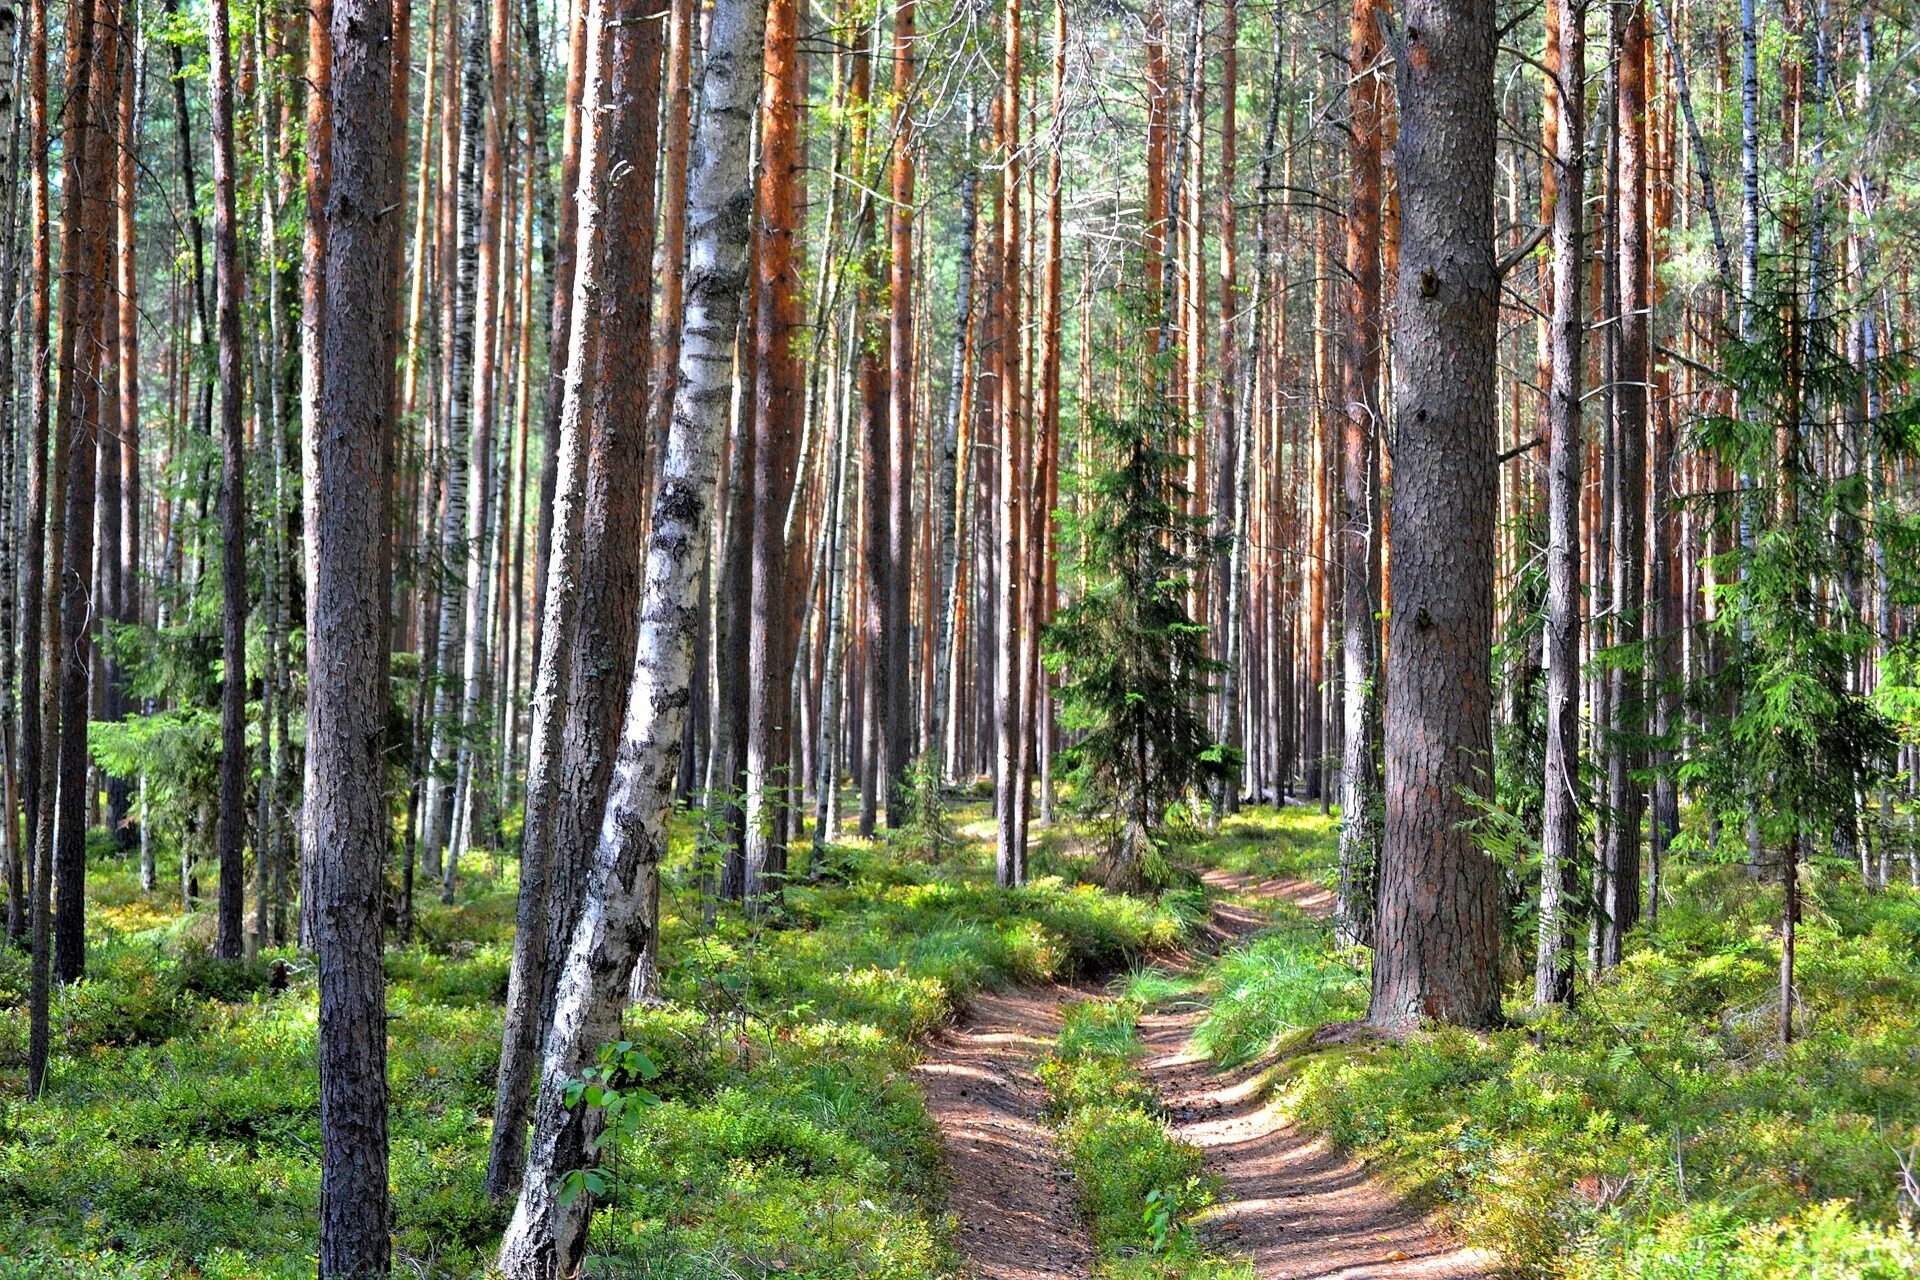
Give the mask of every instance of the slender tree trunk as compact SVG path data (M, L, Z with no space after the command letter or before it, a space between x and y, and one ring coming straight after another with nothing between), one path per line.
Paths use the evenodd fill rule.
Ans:
M762 0L716 0L689 179L689 269L675 410L653 512L633 688L586 905L563 971L555 1020L547 1036L531 1158L497 1264L508 1280L543 1280L572 1273L584 1249L591 1197L560 1198L562 1179L585 1163L602 1120L591 1108L566 1106L565 1087L617 1031L631 970L654 925L646 910L652 882L647 869L662 857L689 689L697 610L691 604L697 573L708 552L716 462L728 410L735 330L745 288L752 191L749 157L765 15Z
M760 119L761 176L758 191L758 303L753 414L755 442L751 474L751 555L745 817L745 894L750 905L779 892L786 869L786 803L792 742L791 704L796 635L798 557L785 520L798 465L805 382L793 344L804 318L796 238L805 233L796 181L803 161L802 137L805 94L798 0L770 0L766 14L766 43Z
M242 276L239 267L234 134L234 97L227 0L212 0L209 9L209 89L213 132L214 244L221 446L222 614L223 655L218 853L220 879L216 954L229 960L241 957L244 941L245 848L247 829L246 784L248 765L245 737L247 587L245 528L244 377L241 329Z
M390 1256L385 990L382 964L384 876L389 830L385 752L390 591L382 545L387 539L393 359L390 213L399 184L390 120L393 33L390 0L336 0L331 13L331 168L326 232L320 421L326 426L310 444L316 481L308 534L316 573L308 600L309 669L307 818L317 899L314 937L318 954L322 1166L319 1273L323 1280L385 1276Z
M1540 896L1535 971L1535 1004L1565 1003L1572 995L1572 959L1568 918L1571 877L1578 855L1580 794L1578 772L1580 673L1580 511L1582 458L1581 417L1585 313L1582 306L1585 182L1584 154L1585 0L1558 0L1558 66L1550 66L1559 122L1553 162L1558 180L1552 218L1552 279L1548 445L1548 598L1544 645L1547 670L1546 741Z
M1623 953L1623 935L1639 921L1642 795L1635 777L1645 754L1633 744L1644 730L1640 645L1645 572L1644 515L1650 357L1650 264L1646 214L1646 15L1643 0L1628 0L1618 21L1619 49L1615 108L1619 163L1618 189L1619 281L1618 359L1614 381L1616 451L1612 541L1613 644L1633 656L1610 667L1611 741L1607 755L1608 802L1600 959L1603 969L1617 965Z
M1374 457L1380 366L1381 269L1379 248L1382 175L1378 61L1389 15L1380 0L1354 0L1350 28L1350 178L1346 244L1347 308L1342 366L1343 384L1341 579L1342 586L1343 724L1338 928L1345 944L1371 943L1374 883L1379 848L1374 812L1379 800L1373 734L1375 719L1375 595L1373 577L1376 498Z
M319 450L325 391L328 258L327 207L331 189L333 126L333 40L334 0L308 0L305 130L307 161L303 244L301 317L303 525L303 580L309 584L309 607L318 582L318 540L313 531L319 526ZM297 933L302 946L317 946L317 832L309 819L316 810L303 811L300 871L300 911ZM305 755L303 795L314 795L316 754L311 745ZM403 922L410 922L411 884L402 902ZM384 0L381 12L390 24L392 0ZM358 146L368 148L370 140L360 139ZM372 56L357 49L357 57Z
M1002 272L997 360L999 504L995 713L997 735L995 776L998 825L996 880L1003 888L1026 883L1026 850L1018 819L1022 809L1014 790L1025 783L1018 759L1025 748L1025 727L1020 721L1020 585L1023 536L1019 487L1023 479L1024 431L1021 393L1021 263L1024 244L1020 214L1021 23L1020 0L1007 0L1004 16L1005 49L1000 130L1004 161L1001 179L1000 264Z
M567 366L558 384L557 430L548 436L557 446L550 548L534 680L516 928L487 1179L488 1194L498 1201L518 1194L525 1159L527 1107L553 983L551 955L566 944L549 923L554 891L555 832L562 789L565 734L573 690L576 620L580 609L591 405L600 363L602 263L606 255L605 176L610 113L600 107L611 98L607 0L591 0L583 14L585 61L581 74L583 111L575 156L578 189L563 202L578 220L571 237L572 298L553 309L566 315L572 332L552 343L552 351L566 354Z
M1389 620L1385 828L1378 901L1370 1021L1388 1028L1407 1027L1427 1018L1485 1028L1500 1018L1498 959L1502 913L1497 869L1471 833L1471 795L1485 795L1491 783L1491 672L1494 509L1494 374L1498 286L1493 250L1495 12L1490 0L1409 0L1404 19L1407 46L1399 60L1401 121L1395 160L1402 201L1398 299L1394 322L1396 433L1393 443L1393 607Z
M893 18L894 98L889 217L891 234L887 502L888 531L886 589L882 604L887 669L881 734L888 825L897 829L906 823L902 784L912 747L913 731L910 697L912 504L914 415L913 237L915 177L913 117L918 49L915 0L898 0Z
M47 648L57 648L58 636L46 633L45 571L48 549L47 463L51 385L49 356L51 273L48 165L47 0L30 0L27 38L32 222L31 296L28 349L32 387L28 449L28 504L24 553L22 673L21 687L25 836L32 861L30 925L32 959L29 984L29 1038L28 1097L38 1098L44 1085L50 1047L51 910L52 846L44 818L51 789L45 759L42 676Z
M85 846L89 760L86 739L91 700L93 606L91 580L103 365L105 304L110 285L108 255L112 133L105 121L117 74L119 9L114 0L75 0L69 9L66 123L64 139L63 234L59 375L52 472L64 492L59 582L60 642L49 651L58 662L57 742L58 805L54 833L54 976L63 983L79 980L85 968Z
M935 551L940 568L936 591L934 632L939 636L935 650L929 750L939 753L942 763L935 777L943 777L952 762L945 748L951 693L956 684L953 660L960 558L959 497L964 480L959 451L963 405L967 402L968 360L972 340L975 237L977 218L978 171L973 151L979 116L971 91L965 103L955 290L955 327L950 351L948 394L940 453L935 478Z

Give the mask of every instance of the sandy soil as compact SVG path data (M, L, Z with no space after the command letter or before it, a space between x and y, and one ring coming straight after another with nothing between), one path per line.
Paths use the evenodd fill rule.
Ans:
M1072 1183L1064 1177L1052 1130L1044 1115L1045 1092L1032 1067L1058 1037L1063 1003L1086 994L1060 986L978 996L958 1024L938 1036L914 1073L941 1132L950 1178L948 1206L959 1222L958 1244L966 1262L966 1275L981 1280L1086 1280L1094 1254L1077 1211Z
M1157 1089L1177 1135L1200 1148L1226 1187L1203 1225L1222 1253L1251 1259L1262 1280L1482 1280L1497 1273L1492 1258L1451 1243L1419 1213L1371 1180L1358 1162L1299 1132L1260 1098L1258 1066L1219 1073L1190 1042L1203 1010L1179 1008L1142 1017L1140 1031L1148 1052L1141 1068ZM1032 1066L1058 1036L1062 1004L1086 993L1055 986L981 997L957 1026L936 1039L916 1073L943 1138L951 1179L949 1207L960 1223L958 1242L970 1277L980 1280L1085 1280L1093 1254L1043 1112L1045 1095ZM1210 871L1208 883L1254 901L1287 901L1317 915L1330 913L1334 899L1324 888L1297 880L1255 881ZM1229 946L1259 930L1266 918L1258 909L1221 902L1208 926L1212 946Z

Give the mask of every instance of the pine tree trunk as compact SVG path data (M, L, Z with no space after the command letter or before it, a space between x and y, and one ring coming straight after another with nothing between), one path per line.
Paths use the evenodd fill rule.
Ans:
M1584 313L1582 306L1585 182L1584 154L1585 0L1558 0L1558 66L1550 66L1559 122L1553 161L1557 182L1552 218L1552 316L1549 328L1551 373L1548 397L1548 593L1544 645L1548 684L1540 894L1535 973L1535 1005L1566 1002L1572 995L1569 901L1579 837L1580 561L1582 542L1580 526L1581 470L1585 445L1581 438Z
M246 785L248 766L245 738L246 679L245 668L246 587L244 409L238 221L235 190L234 101L227 0L213 0L209 8L209 88L213 132L214 242L221 459L222 609L223 658L218 853L220 879L216 955L238 959L244 946L244 850L247 832Z
M314 937L319 963L319 1032L322 1154L319 1269L322 1280L387 1274L392 1223L388 1183L385 997L382 961L384 877L389 828L385 750L390 595L382 549L389 527L388 423L393 376L390 214L399 185L390 121L393 19L389 0L336 0L331 13L331 166L326 234L320 419L327 427L310 442L316 487L311 495L310 556L315 569L307 615L309 655L307 828L314 867Z
M68 13L68 53L63 198L63 241L59 372L52 473L64 494L59 582L60 643L49 650L58 663L57 756L58 805L54 833L54 976L63 983L79 980L85 968L85 847L88 773L87 730L91 701L94 613L91 586L106 300L110 285L108 256L112 134L106 123L117 72L119 10L115 0L74 0Z
M1605 876L1601 902L1601 968L1617 966L1623 952L1623 935L1638 922L1640 911L1641 823L1643 800L1636 778L1644 753L1633 744L1644 730L1639 645L1643 633L1645 473L1650 365L1650 273L1646 213L1646 15L1643 0L1628 0L1618 20L1616 127L1618 155L1618 360L1613 381L1616 445L1612 542L1613 645L1632 655L1610 667L1611 738L1607 755L1608 819L1604 852Z
M803 374L793 345L804 318L796 238L805 232L796 180L803 161L802 138L805 91L798 0L771 0L767 7L760 143L761 175L758 193L758 286L753 417L755 441L751 473L751 563L746 742L745 894L750 905L778 892L786 870L786 797L793 735L791 708L800 563L784 519L795 483L804 401Z
M1498 956L1502 916L1497 869L1471 833L1469 795L1487 793L1491 769L1491 669L1495 459L1492 424L1498 283L1493 254L1495 13L1490 0L1409 0L1404 19L1407 45L1400 59L1400 129L1395 161L1401 192L1400 264L1394 325L1396 426L1392 460L1393 584L1385 725L1386 819L1379 888L1370 1022L1391 1029L1427 1018L1485 1028L1500 1019Z
M590 1108L567 1108L563 1094L601 1045L617 1034L631 970L654 925L646 911L651 869L665 853L667 822L688 700L697 609L692 592L708 547L716 463L731 394L732 348L745 287L752 190L749 156L765 14L761 0L718 0L714 7L689 182L690 256L675 412L653 512L632 694L585 909L568 955L553 1025L547 1035L531 1158L497 1264L508 1280L543 1280L572 1273L584 1249L590 1197L559 1203L560 1179L586 1161L600 1121Z
M885 696L881 732L888 825L897 829L907 822L902 784L912 751L913 727L910 698L912 508L914 413L913 235L915 178L913 112L916 106L916 0L898 0L893 15L894 94L889 220L891 237L888 412L887 567L882 624L887 633Z
M1343 739L1337 928L1346 945L1371 943L1374 881L1379 851L1374 811L1379 799L1373 735L1376 689L1373 655L1375 646L1374 533L1377 502L1374 457L1380 365L1381 270L1379 249L1382 164L1379 110L1380 76L1376 68L1389 15L1379 0L1355 0L1350 25L1350 179L1345 262L1348 278L1342 371L1342 511L1341 550L1343 685Z

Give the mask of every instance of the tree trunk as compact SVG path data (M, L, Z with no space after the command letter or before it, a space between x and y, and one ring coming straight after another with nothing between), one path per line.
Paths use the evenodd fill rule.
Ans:
M894 16L894 99L889 221L891 234L887 521L888 525L886 591L882 601L887 670L880 740L883 744L883 774L889 827L902 828L907 818L902 788L913 739L910 696L912 504L914 417L913 239L915 171L912 149L918 49L915 0L897 0Z
M1584 156L1585 0L1558 0L1558 65L1549 67L1560 123L1554 143L1557 186L1552 212L1552 278L1548 444L1548 593L1544 643L1548 685L1540 895L1535 973L1535 1005L1567 1002L1573 991L1568 914L1572 872L1578 855L1579 779L1581 476L1584 443L1580 438L1585 314L1582 308L1585 182Z
M1623 952L1623 935L1639 921L1640 907L1641 821L1643 802L1636 776L1645 753L1633 744L1643 731L1640 645L1645 572L1644 522L1651 295L1646 210L1646 15L1643 0L1628 0L1617 28L1619 35L1616 112L1618 146L1619 323L1614 395L1616 447L1612 543L1613 645L1631 655L1610 667L1611 740L1607 756L1608 806L1601 915L1600 967L1617 966Z
M995 785L997 817L996 882L1003 887L1022 885L1027 878L1024 833L1016 824L1022 808L1014 790L1025 783L1018 763L1025 744L1025 726L1020 723L1020 594L1022 538L1023 422L1021 395L1021 263L1024 244L1020 215L1021 19L1020 0L1007 0L1005 11L1005 49L1000 132L1004 161L1001 178L1000 265L1002 271L997 361L999 506L995 709L996 731Z
M213 133L214 243L221 457L222 615L223 655L218 853L220 878L216 954L229 960L241 957L244 943L244 849L247 835L245 711L246 705L245 635L247 612L246 586L244 408L241 308L242 279L239 266L234 136L234 99L227 0L213 0L209 7L209 90Z
M1374 875L1379 853L1374 811L1379 799L1373 735L1376 684L1373 659L1375 645L1374 534L1376 505L1374 449L1380 364L1381 269L1379 249L1382 178L1378 60L1389 14L1380 0L1355 0L1350 25L1350 180L1346 243L1347 309L1342 366L1343 385L1341 579L1342 585L1343 739L1337 928L1345 945L1371 943Z
M1467 796L1487 794L1491 779L1491 663L1495 460L1493 410L1498 282L1493 253L1495 13L1490 0L1409 0L1404 21L1407 46L1399 61L1401 122L1395 160L1402 200L1398 301L1394 321L1396 425L1392 495L1394 600L1389 623L1385 834L1381 862L1370 1022L1396 1030L1429 1018L1477 1028L1500 1019L1499 943L1502 920L1498 871L1469 828L1476 811Z
M64 477L64 514L60 537L59 643L49 651L58 661L57 756L58 805L54 833L54 976L63 983L79 980L85 968L85 845L89 764L86 739L91 700L93 606L91 580L104 347L105 302L110 286L108 255L112 133L105 123L117 72L119 10L115 0L75 0L69 9L66 123L64 140L63 233L58 415L54 424L54 478Z
M692 591L708 549L717 454L728 411L735 329L745 287L752 193L749 157L765 15L762 0L716 0L689 180L690 255L675 411L654 505L632 694L585 909L567 958L554 1023L547 1035L531 1158L497 1264L508 1280L546 1280L573 1272L584 1249L591 1198L582 1195L560 1204L560 1180L585 1162L601 1120L589 1107L568 1108L563 1095L602 1044L616 1036L631 970L655 923L646 912L651 869L662 856L687 703L697 614Z
M804 319L796 238L805 231L797 180L803 162L802 139L805 90L798 0L771 0L766 10L766 41L760 122L761 175L758 191L758 286L753 417L755 441L751 473L751 555L745 817L745 894L750 905L778 892L786 871L786 801L793 736L791 716L799 563L785 520L795 481L804 397L803 373L793 343Z
M603 281L614 210L606 175L619 120L611 109L615 67L608 31L621 17L599 1L587 6L580 131L576 140L577 191L564 202L574 213L572 297L564 308L572 331L554 347L567 353L558 414L556 486L540 643L535 676L516 930L487 1183L489 1195L500 1201L519 1192L526 1147L526 1111L541 1033L550 1016L557 959L563 959L568 933L558 926L555 905L577 903L584 875L559 873L561 807L576 808L561 784L571 762L577 768L605 750L604 742L584 741L579 757L569 754L568 731L596 729L604 717L574 719L574 700L582 688L602 689L614 677L607 653L575 683L581 611L596 603L583 592L586 558L602 559L586 538L591 447L616 442L594 437L605 320L628 322L632 317ZM614 478L601 458L601 521ZM576 813L571 848L578 850L586 817ZM594 635L604 639L608 618L603 614ZM629 446L631 430L616 443Z
M317 482L309 535L316 574L308 601L309 672L307 825L313 851L319 986L322 1164L319 1274L325 1278L383 1276L389 1268L391 1217L388 1182L385 1001L382 953L384 874L389 832L385 751L390 596L382 547L389 528L388 417L393 395L390 207L399 187L390 121L392 14L389 0L336 0L331 15L331 164L325 257L325 308L320 333L323 430L311 444Z

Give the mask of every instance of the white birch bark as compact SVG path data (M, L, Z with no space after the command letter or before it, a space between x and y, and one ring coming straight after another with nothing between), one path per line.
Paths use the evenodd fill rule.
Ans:
M585 1195L560 1203L560 1179L589 1159L600 1117L564 1103L565 1086L589 1064L598 1046L616 1036L632 969L653 929L649 883L666 845L668 819L681 752L699 613L697 576L708 555L716 465L732 391L734 337L746 280L746 254L753 203L749 153L762 60L765 0L718 0L713 9L688 191L689 257L674 408L654 501L631 697L585 902L560 981L554 1020L547 1034L532 1146L516 1209L503 1241L498 1267L507 1280L546 1280L573 1273L584 1250L591 1203Z

